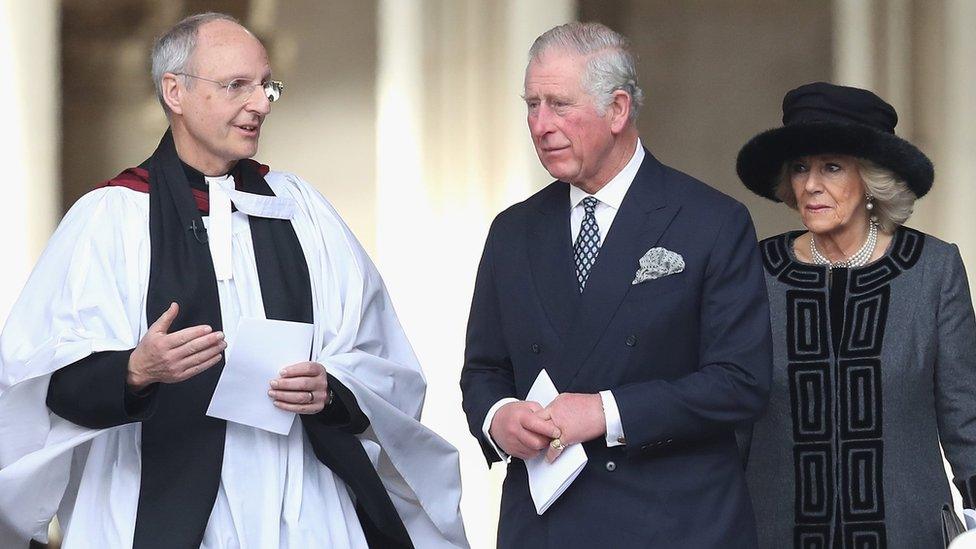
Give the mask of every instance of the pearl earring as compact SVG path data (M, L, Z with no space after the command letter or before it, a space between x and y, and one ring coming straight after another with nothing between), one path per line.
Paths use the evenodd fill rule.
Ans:
M870 221L873 223L877 223L878 219L876 215L873 214L874 207L873 196L869 194L867 196L866 194L867 202L865 206L870 215Z

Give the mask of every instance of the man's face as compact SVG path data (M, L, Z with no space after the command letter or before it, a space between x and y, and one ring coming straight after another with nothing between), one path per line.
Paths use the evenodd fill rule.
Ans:
M217 84L196 78L178 77L185 88L181 98L183 133L183 139L177 141L180 155L188 163L210 175L225 173L238 160L254 156L257 152L261 125L270 111L270 103L260 85L250 93L237 98L229 96L226 89ZM187 69L189 74L226 84L236 80L249 84L259 84L270 79L271 71L267 53L259 41L239 25L226 21L216 21L205 24L199 28L196 48Z
M582 188L599 188L612 177L616 168L609 160L614 144L609 111L601 115L596 109L593 98L583 90L580 79L585 69L586 57L558 50L549 50L530 62L526 72L524 97L527 107L527 121L536 151L542 164L553 177Z

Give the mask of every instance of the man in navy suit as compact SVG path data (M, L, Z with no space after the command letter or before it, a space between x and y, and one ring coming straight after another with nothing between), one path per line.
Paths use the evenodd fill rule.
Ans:
M469 322L461 384L465 414L489 462L508 461L498 532L498 547L688 547L755 547L755 526L734 434L735 425L756 419L767 401L772 359L766 289L753 224L744 206L702 183L657 161L641 144L635 122L642 99L632 54L624 37L599 24L570 23L541 34L530 50L524 93L530 132L541 163L557 181L500 214L492 224L478 273ZM577 479L543 515L538 516L530 495L524 461L546 451L548 460L557 459L564 447L582 443L590 460ZM546 407L524 400L530 387L544 368L561 394Z

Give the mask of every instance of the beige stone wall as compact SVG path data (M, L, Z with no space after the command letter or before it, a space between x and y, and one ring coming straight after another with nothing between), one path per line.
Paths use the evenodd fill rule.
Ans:
M781 101L785 92L803 83L831 78L831 11L829 2L798 2L787 0L694 0L679 2L664 0L581 1L581 19L600 21L630 37L639 57L639 73L646 98L639 122L643 143L659 160L700 179L745 203L753 216L760 238L801 226L795 215L784 207L755 196L741 185L735 173L735 159L740 147L753 135L781 124Z
M273 69L276 77L286 82L285 94L263 128L260 158L275 168L294 172L313 184L329 198L369 251L375 250L376 228L376 133L377 5L376 0L289 0L276 3L274 23L269 32L273 32Z

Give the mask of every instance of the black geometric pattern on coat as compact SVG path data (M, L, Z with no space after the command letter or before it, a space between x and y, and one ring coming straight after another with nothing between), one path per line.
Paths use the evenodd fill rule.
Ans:
M828 332L827 327L828 317L826 295L822 292L816 291L788 290L787 295L787 349L789 361L822 360L827 359L829 355Z
M901 271L894 261L891 257L884 257L873 264L862 269L857 269L852 274L849 284L849 293L854 294L866 293L881 287L888 283L898 275Z
M906 227L902 227L897 231L893 247L891 256L901 269L906 270L914 266L921 256L924 244L924 234L915 230Z
M881 437L881 362L875 358L865 359L840 360L839 376L841 385L839 393L841 400L841 417L844 421L840 424L842 440L876 439Z
M840 358L878 357L881 353L884 328L886 324L890 291L890 287L885 285L870 293L859 295L850 295L847 300L840 351Z
M790 395L794 441L803 443L814 442L830 442L833 436L833 393L829 362L815 362L813 363L789 363Z
M800 549L828 549L830 546L830 529L828 525L804 525L795 527L794 534L794 547Z
M793 262L784 269L784 271L777 277L783 282L788 285L799 288L814 289L823 288L826 284L826 269L818 266L808 265Z
M794 468L796 485L795 512L797 524L827 524L831 518L833 504L835 500L834 463L831 443L814 443L812 444L798 444L794 446Z
M844 547L852 549L878 549L886 547L886 537L885 528L883 523L862 523L858 524L844 524Z
M774 239L766 239L761 244L763 261L766 269L772 276L776 276L790 263L790 259L789 255L785 254L779 245L778 241Z
M600 247L600 234L594 211L598 201L595 197L588 196L582 200L585 212L574 247L576 270L580 294L584 291L585 285L590 272L597 258Z
M882 487L882 454L883 448L882 439L868 440L842 441L841 446L841 455L842 515L844 522L884 521L884 491Z
M787 371L792 416L795 487L794 547L806 549L833 548L881 549L887 547L883 477L883 408L880 357L889 310L891 281L918 262L924 242L924 234L901 226L897 231L889 253L882 259L862 268L837 270L830 285L830 271L824 267L797 263L789 248L799 232L788 233L762 241L760 247L766 272L791 287L786 293L787 323ZM957 485L970 505L976 493L976 477Z

